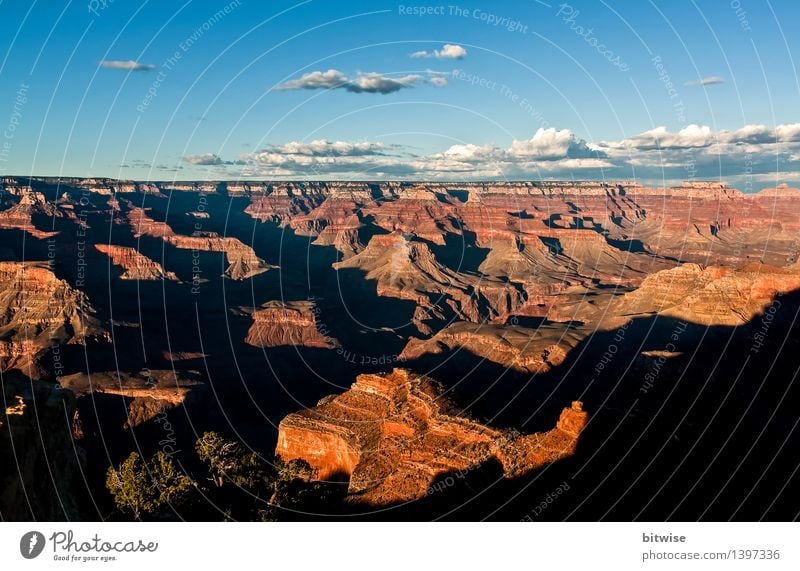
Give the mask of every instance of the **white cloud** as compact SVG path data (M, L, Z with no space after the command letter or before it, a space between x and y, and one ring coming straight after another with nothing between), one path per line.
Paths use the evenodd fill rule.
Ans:
M204 153L202 154L188 155L183 157L184 162L189 164L206 166L213 165L220 165L224 163L218 155L211 153Z
M699 126L695 124L690 124L676 133L670 132L663 126L658 127L622 141L622 145L630 149L658 149L681 148L696 148L709 146L714 140L714 136L709 126Z
M264 152L278 153L286 155L329 156L359 156L385 154L386 148L382 143L362 142L353 143L341 141L329 141L322 139L309 142L289 142L283 145L267 147Z
M453 44L445 44L441 50L435 52L437 58L444 59L463 59L467 54L467 50L463 47L459 45Z
M449 59L463 59L467 54L467 50L462 46L455 44L444 44L441 50L425 51L426 50L417 51L411 54L411 58L428 58Z
M791 159L800 153L800 124L789 124L770 127L759 124L744 125L740 129L715 131L708 126L693 125L673 132L662 126L620 141L604 141L597 144L597 148L601 150L631 177L653 180L661 179L676 180L691 178L698 180L717 180L744 181L748 186L757 180L756 176L768 173L784 175L798 170L798 165Z
M300 78L283 83L276 88L279 90L318 89L328 89L342 87L348 80L346 76L340 71L334 69L330 69L326 71L315 71L304 74Z
M569 129L556 130L555 128L539 128L531 139L519 141L514 140L509 151L513 156L520 158L555 159L564 158L568 156L576 157L583 156L590 156L596 152L589 148L585 141L577 139Z
M411 87L422 80L422 76L411 74L395 77L373 72L366 73L358 72L355 78L351 78L340 71L335 69L330 69L326 71L314 71L305 74L298 79L287 81L276 88L281 91L307 89L343 89L355 93L377 93L386 94L395 92L401 89Z
M556 158L565 156L570 143L574 139L570 130L566 129L558 131L554 128L539 128L531 139L522 141L514 140L511 147L511 153L516 156L521 157Z
M708 126L700 126L693 123L673 133L663 126L655 128L619 142L604 142L600 145L609 149L644 150L696 149L714 147L722 145L767 144L783 142L800 142L800 123L779 125L774 128L759 124L748 124L734 131L722 130L716 133Z
M362 73L360 71L355 79L345 86L346 90L356 93L377 93L386 94L394 92L404 88L411 87L422 79L422 76L411 74L395 78L390 77L377 73Z
M722 142L733 143L741 142L742 143L766 143L775 141L775 135L773 130L764 125L758 125L753 124L746 125L735 131L720 131L718 139Z
M584 140L577 138L569 129L539 128L531 139L512 141L510 148L504 149L495 145L456 144L443 152L420 158L413 162L414 169L434 175L444 173L474 173L470 176L490 176L521 177L534 175L540 171L561 171L570 173L583 170L612 168L616 165L607 159L604 152L590 148Z
M284 176L284 173L301 173L307 176L317 176L329 173L368 173L378 170L389 172L396 176L406 175L410 174L410 168L396 156L389 153L397 148L374 142L361 142L329 141L321 139L308 142L289 142L282 145L270 145L256 152L242 154L239 159L250 167L249 176L261 175Z
M428 82L432 85L436 87L443 87L449 84L449 78L455 74L455 71L448 72L429 69L426 69L425 72L428 78Z
M795 124L778 125L775 129L776 138L780 141L785 142L800 142L800 123L793 123Z
M149 71L155 69L155 66L151 64L143 64L133 60L124 61L112 60L101 60L98 65L103 68L133 71Z
M698 86L705 86L710 85L721 84L725 82L724 79L718 76L708 76L695 81L687 81L683 84L688 87L697 85Z
M497 179L522 178L627 180L633 178L646 181L715 180L727 180L752 186L760 180L800 178L800 124L779 125L775 127L755 124L732 130L713 131L709 126L689 125L675 132L659 127L625 139L590 144L568 129L540 128L529 139L513 140L507 145L464 143L454 144L443 150L419 156L412 148L375 142L356 142L319 140L270 145L257 152L241 155L237 164L246 163L241 175L310 178L340 177L357 179L398 178L421 179ZM232 164L211 153L186 157L185 162L217 166Z
M188 164L199 166L208 166L231 165L245 164L241 161L225 161L218 155L214 153L200 153L202 154L187 155L181 158Z

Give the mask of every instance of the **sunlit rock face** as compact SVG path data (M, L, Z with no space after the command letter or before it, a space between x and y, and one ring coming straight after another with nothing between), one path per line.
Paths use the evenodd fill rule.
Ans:
M135 237L139 238L143 236L161 238L167 243L179 249L192 250L196 252L223 252L229 264L223 275L235 280L245 280L274 268L256 255L255 251L237 238L228 236L221 236L212 232L197 232L192 235L177 234L166 222L160 222L152 219L144 209L137 207L131 207L127 214L128 222Z
M120 275L120 279L131 280L155 280L166 279L174 281L179 281L174 272L166 272L160 264L138 252L135 248L103 244L96 244L95 248L109 257L112 264L121 268L124 272Z
M337 347L339 342L326 335L320 328L317 318L317 308L313 301L300 300L291 302L273 301L269 302L252 312L253 323L245 340L249 344L261 348L287 346L295 346L327 349Z
M32 262L0 262L0 360L3 370L15 368L34 378L41 374L36 360L51 347L63 344L85 344L88 338L108 339L108 335L94 316L95 311L84 293L72 287L64 280L58 278L45 264Z
M324 400L315 408L289 415L281 422L276 453L284 459L304 459L314 468L318 479L349 478L348 492L351 500L382 505L418 499L424 496L437 477L461 470L471 469L491 460L501 463L506 477L517 477L572 454L589 416L577 401L563 411L554 428L548 432L525 435L498 430L465 417L441 394L441 390L432 379L397 368L390 373L379 375L360 375L348 392Z

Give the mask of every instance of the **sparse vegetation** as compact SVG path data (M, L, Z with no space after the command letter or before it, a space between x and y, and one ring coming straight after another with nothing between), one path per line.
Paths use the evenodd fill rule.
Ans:
M193 481L178 469L169 456L159 450L147 465L137 452L132 452L118 468L110 467L107 472L106 485L113 497L118 510L131 514L137 520L146 514L151 514L166 506L179 506L186 498L193 485Z
M272 521L283 518L285 514L303 510L318 502L333 497L328 485L311 482L312 470L306 462L300 460L284 461L278 458L271 462L264 459L256 452L246 450L240 443L225 438L215 432L206 432L196 441L195 450L199 463L191 476L183 471L168 455L158 452L147 462L135 451L116 468L112 467L107 471L106 485L120 513L138 520L145 518L169 518L178 513L191 513L193 519L251 520ZM194 489L201 493L193 495Z

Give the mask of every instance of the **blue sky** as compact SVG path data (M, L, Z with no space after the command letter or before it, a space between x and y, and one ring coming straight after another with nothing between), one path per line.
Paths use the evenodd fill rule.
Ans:
M799 180L800 128L797 113L800 90L795 62L799 8L789 0L545 2L537 1L430 3L241 0L131 3L120 0L68 2L0 2L0 128L4 128L0 174L99 176L141 179L300 178L579 179L583 178L636 179L656 183L690 178L724 180L749 189Z

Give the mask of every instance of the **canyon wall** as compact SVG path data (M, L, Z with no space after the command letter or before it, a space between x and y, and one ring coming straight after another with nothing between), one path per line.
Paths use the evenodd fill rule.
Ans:
M276 454L285 460L304 459L315 471L315 477L321 480L347 478L349 501L384 505L423 498L437 478L456 472L472 470L491 460L499 461L507 477L517 477L572 454L588 418L579 401L564 410L552 430L544 433L524 435L501 431L479 423L463 415L443 396L441 388L431 379L402 369L396 369L390 373L378 375L360 375L347 393L323 399L317 407L289 415L280 424Z

